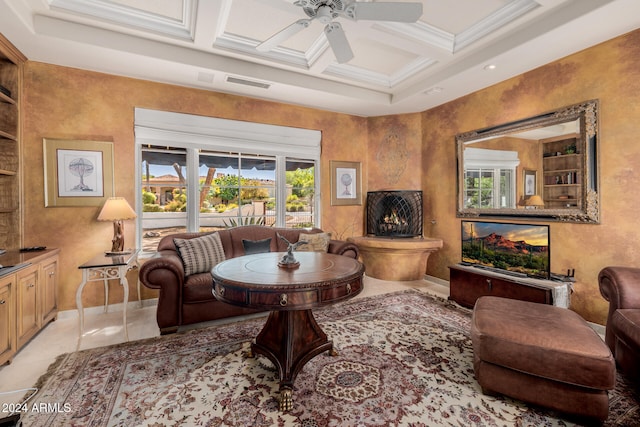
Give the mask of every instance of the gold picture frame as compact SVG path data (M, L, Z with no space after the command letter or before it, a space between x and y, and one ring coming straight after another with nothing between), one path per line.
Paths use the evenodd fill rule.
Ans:
M331 205L362 205L361 162L335 161L330 161L331 179Z
M114 196L113 143L108 141L66 140L43 138L45 207L62 207L99 206L103 205L107 198Z

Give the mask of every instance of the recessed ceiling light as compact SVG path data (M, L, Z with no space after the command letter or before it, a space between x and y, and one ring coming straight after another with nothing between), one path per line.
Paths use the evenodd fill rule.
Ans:
M491 71L496 69L498 67L494 64L489 64L484 67L484 70Z

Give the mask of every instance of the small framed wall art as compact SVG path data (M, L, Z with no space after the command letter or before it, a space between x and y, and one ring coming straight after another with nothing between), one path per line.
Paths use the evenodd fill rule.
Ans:
M524 169L523 174L524 190L524 194L525 200L534 195L537 194L537 171L535 170Z
M45 207L98 206L102 206L108 197L112 197L114 193L113 145L110 141L65 140L45 138L43 142L44 161Z
M330 161L331 177L331 205L361 205L362 201L361 166L360 162L334 161Z

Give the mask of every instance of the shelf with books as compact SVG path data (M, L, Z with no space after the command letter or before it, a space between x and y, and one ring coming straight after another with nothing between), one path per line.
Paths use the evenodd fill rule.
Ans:
M27 58L0 33L0 248L9 249L18 249L21 245L22 234L21 225L20 188L20 118L20 93L23 65Z
M570 134L553 140L543 141L542 148L543 179L542 186L543 192L542 196L546 208L553 209L569 209L578 207L582 204L583 170L583 156L576 145L578 135Z

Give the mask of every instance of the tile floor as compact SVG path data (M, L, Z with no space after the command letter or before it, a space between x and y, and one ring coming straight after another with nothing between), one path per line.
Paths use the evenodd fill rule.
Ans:
M15 355L11 363L0 367L0 411L4 404L15 403L25 394L24 390L33 386L58 355L76 351L78 345L80 350L116 344L124 341L122 321L122 304L110 305L108 313L104 313L102 307L85 308L84 331L82 339L78 344L79 327L77 311L72 310L60 312L57 320L48 325ZM145 301L142 308L134 301L127 306L127 322L130 341L159 336L159 332L155 317L156 310L155 301ZM363 292L357 298L381 294L411 288L431 293L446 298L449 294L448 284L425 280L398 282L384 281L365 276L365 284ZM188 326L190 328L207 326L239 320L235 319ZM4 415L0 413L0 419Z

